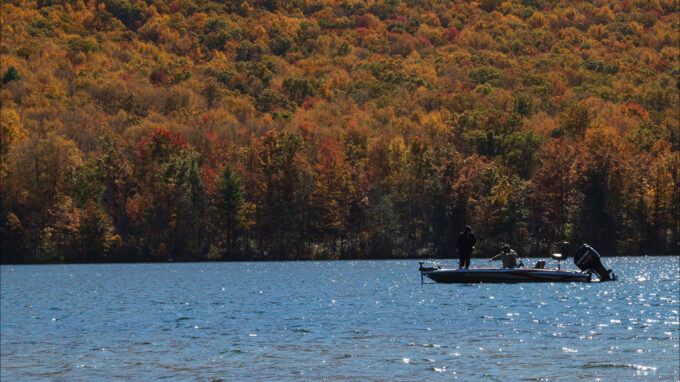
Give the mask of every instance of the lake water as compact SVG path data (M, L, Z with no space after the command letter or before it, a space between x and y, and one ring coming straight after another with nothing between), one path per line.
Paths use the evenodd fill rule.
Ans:
M0 375L1 381L53 380L57 381L126 380L368 380L531 380L570 381L580 378L591 380L680 380L679 258L606 258L609 267L619 275L619 281L607 283L503 284L450 285L428 283L421 285L417 261L372 261L65 265L1 266ZM472 266L489 264L480 259L473 259ZM443 263L455 265L455 259Z

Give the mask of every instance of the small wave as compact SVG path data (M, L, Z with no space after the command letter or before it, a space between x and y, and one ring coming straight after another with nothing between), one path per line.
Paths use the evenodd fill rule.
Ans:
M583 366L584 369L615 368L625 369L626 368L630 368L646 372L652 371L653 372L657 370L657 367L632 364L621 364L599 363L591 363Z
M434 344L425 344L413 343L409 343L408 346L417 346L425 348L440 348L441 346L442 345Z

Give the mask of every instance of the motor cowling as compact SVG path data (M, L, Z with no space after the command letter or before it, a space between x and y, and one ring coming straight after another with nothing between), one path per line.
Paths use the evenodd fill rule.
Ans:
M600 281L613 281L617 279L617 276L613 273L611 269L607 269L603 263L601 257L597 251L588 244L582 244L578 249L574 257L574 263L583 271L589 271L598 275Z

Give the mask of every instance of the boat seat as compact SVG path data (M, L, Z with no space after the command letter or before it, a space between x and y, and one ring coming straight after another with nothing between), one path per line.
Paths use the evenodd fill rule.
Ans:
M545 260L540 260L536 263L535 268L536 269L544 269L546 263Z
M563 254L559 253L553 253L552 256L553 259L560 261L564 259L566 257Z
M560 253L553 253L552 256L553 259L557 260L558 264L558 270L561 269L561 261L567 257L564 254Z

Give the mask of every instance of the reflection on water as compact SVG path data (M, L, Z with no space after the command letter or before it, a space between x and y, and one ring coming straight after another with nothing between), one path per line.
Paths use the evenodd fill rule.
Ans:
M412 380L424 378L514 380L571 380L578 378L609 380L676 380L680 379L679 257L667 258L607 258L607 263L620 277L618 282L585 284L478 284L470 285L420 284L417 261L149 264L26 266L2 266L0 379L8 381L38 379L89 380L93 378L267 380L308 380L331 379L374 380Z

